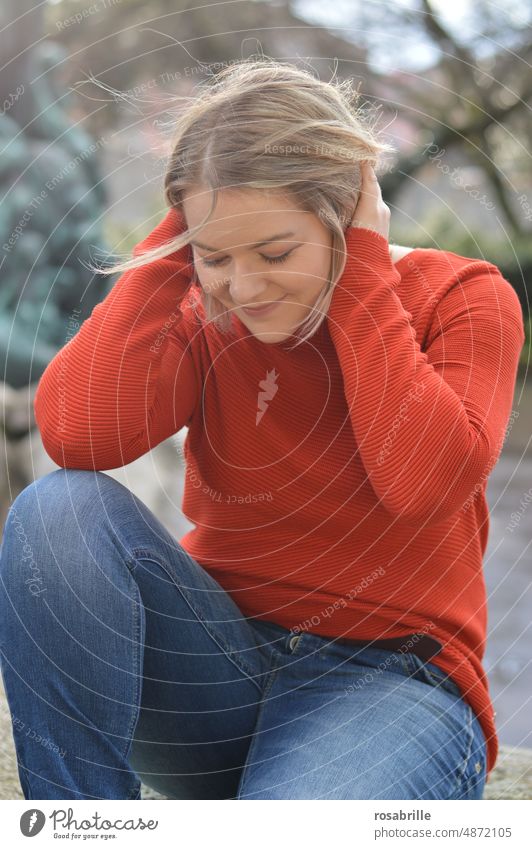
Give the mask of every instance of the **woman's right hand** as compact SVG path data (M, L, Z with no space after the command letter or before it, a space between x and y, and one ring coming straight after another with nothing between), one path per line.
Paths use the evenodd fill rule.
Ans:
M173 238L187 230L186 220L182 211L172 206L163 218L141 243L135 246L132 255L137 256L141 253L140 249L142 245L142 253L165 244ZM166 256L166 260L178 262L181 266L181 271L191 284L195 277L195 269L192 248L187 244Z
M383 201L380 184L373 168L369 162L363 161L360 165L362 179L359 200L352 216L351 227L361 227L373 230L377 232L388 240L391 214L390 209Z

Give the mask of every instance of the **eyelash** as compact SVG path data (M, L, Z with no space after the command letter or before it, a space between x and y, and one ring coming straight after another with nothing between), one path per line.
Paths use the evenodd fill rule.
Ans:
M292 252L293 249L284 254L277 257L268 257L261 255L266 261L273 264L276 263L280 263L286 261L289 256ZM223 257L222 259L212 261L208 261L205 259L201 259L202 263L206 266L217 266L223 261Z

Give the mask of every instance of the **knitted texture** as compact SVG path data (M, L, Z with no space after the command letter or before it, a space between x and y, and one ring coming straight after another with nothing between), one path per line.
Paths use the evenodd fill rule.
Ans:
M293 630L365 640L392 638L424 631L444 644L433 662L452 677L482 724L488 747L487 772L495 765L498 744L487 678L483 669L487 616L483 561L490 526L485 484L501 452L512 404L519 356L525 340L522 310L516 292L494 264L441 250L417 248L393 264L385 237L368 228L351 227L346 230L347 263L335 290L327 317L311 339L290 351L289 341L265 345L233 314L232 332L226 335L205 320L196 284L190 284L194 263L189 245L166 258L124 273L76 334L56 355L41 377L33 404L45 450L60 467L103 470L126 466L186 425L183 512L195 527L182 537L181 544L228 592L245 615L270 620ZM170 240L184 223L180 214L171 209L153 232L135 247L135 254Z

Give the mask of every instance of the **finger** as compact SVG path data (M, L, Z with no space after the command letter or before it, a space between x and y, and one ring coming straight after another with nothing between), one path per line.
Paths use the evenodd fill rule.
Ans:
M375 172L374 167L368 162L364 160L364 174L369 180L373 182L378 183L378 179Z
M380 184L373 168L369 162L363 161L361 164L361 175L362 179L361 186L361 191L366 194L380 194L381 189Z

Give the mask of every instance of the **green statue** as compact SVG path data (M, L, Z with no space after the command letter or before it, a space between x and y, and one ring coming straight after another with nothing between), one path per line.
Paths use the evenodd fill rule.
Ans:
M61 87L60 78L69 54L51 40L43 40L43 5L27 0L4 0L0 13L0 25L5 29L0 48L3 72L0 76L0 177L3 199L0 209L0 347L1 381L16 389L37 382L49 361L111 289L112 281L106 277L95 277L85 264L94 261L93 252L105 249L101 220L105 204L105 194L98 166L98 153L104 143L103 139L95 140L68 115L71 92Z

